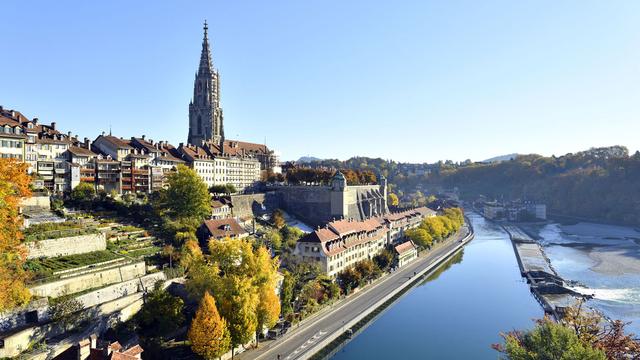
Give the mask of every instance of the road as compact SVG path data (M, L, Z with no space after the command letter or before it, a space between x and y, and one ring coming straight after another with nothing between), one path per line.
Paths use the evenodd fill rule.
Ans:
M334 304L331 308L316 316L304 321L298 326L294 325L282 338L263 345L258 349L249 350L237 355L238 359L248 359L265 360L278 359L278 354L282 360L305 359L313 355L312 349L320 342L333 334L341 333L346 330L345 326L365 311L369 309L380 300L411 279L415 273L419 273L433 264L442 256L460 244L460 240L468 234L468 229L465 225L461 231L427 253L423 253L420 258L406 265L402 268L378 280L373 284L368 286L363 290Z

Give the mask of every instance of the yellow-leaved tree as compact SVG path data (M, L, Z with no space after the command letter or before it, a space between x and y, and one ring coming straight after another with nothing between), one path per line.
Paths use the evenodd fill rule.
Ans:
M188 334L188 338L191 343L192 350L197 354L207 359L214 359L219 357L228 351L230 347L230 336L225 319L219 315L214 299L207 290L204 295L190 327Z
M26 250L22 244L23 238L20 228L22 219L19 213L19 205L21 198L31 196L29 186L31 179L26 173L27 165L14 159L0 158L0 220L1 224L0 230L0 312L28 303L31 295L25 284L29 274L22 268L26 258Z

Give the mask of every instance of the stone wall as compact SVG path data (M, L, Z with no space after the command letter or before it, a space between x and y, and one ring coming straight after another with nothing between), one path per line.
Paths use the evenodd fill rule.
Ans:
M276 191L280 206L285 210L310 225L319 225L330 220L332 216L331 193L331 188L326 186L279 186Z
M279 207L278 200L274 192L263 193L242 195L231 195L232 211L234 217L244 218L248 217L259 216L263 214L270 213L274 210Z
M47 298L42 298L40 299L36 299L30 302L27 306L0 314L0 333L4 332L27 325L26 317L27 313L35 312L36 316L34 317L40 320L46 320L49 318L48 311L49 306Z
M107 302L139 292L152 291L156 282L165 280L166 278L164 272L158 272L138 278L111 285L91 292L77 297L76 299L82 303L85 308L87 308Z
M103 233L96 234L90 234L59 238L36 241L26 243L28 251L28 259L47 257L53 257L80 254L96 251L106 250L106 235Z
M146 272L145 263L143 261L138 262L81 275L39 285L30 288L33 295L43 297L58 297L67 294L72 294L90 289L138 278L144 276Z

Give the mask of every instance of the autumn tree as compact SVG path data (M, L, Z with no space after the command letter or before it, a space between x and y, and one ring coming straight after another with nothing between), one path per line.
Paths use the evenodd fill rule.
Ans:
M198 176L194 170L184 165L178 165L177 170L171 173L167 176L168 187L163 193L161 197L161 208L169 216L180 219L191 218L196 219L200 221L211 214L211 208L209 191L203 180Z
M389 193L388 196L388 202L390 206L397 207L399 204L399 199L397 195L393 193Z
M25 304L29 301L31 294L25 286L28 274L22 267L26 259L26 249L22 246L23 236L20 230L22 222L19 212L19 204L22 198L31 196L29 188L31 179L27 174L27 164L18 162L14 159L0 158L0 220L2 224L0 228L0 290L0 313L12 308Z
M280 314L281 308L279 299L273 287L267 286L262 286L259 291L259 300L257 308L257 322L258 320L257 332L259 332L265 328L272 328L276 324Z
M275 209L272 214L272 218L274 225L277 229L280 229L286 225L286 220L285 222L284 216L281 210L279 209Z
M433 240L432 236L428 232L428 231L422 228L418 228L414 229L409 229L405 231L405 236L412 241L417 245L422 248L429 248L433 245Z
M188 338L191 343L192 350L197 354L207 359L214 359L219 357L228 351L231 343L230 336L225 319L219 315L214 298L207 292L205 292L199 307L192 322L191 326L188 332Z
M291 272L285 270L283 273L284 278L281 287L280 292L281 310L283 315L285 316L293 312L293 308L292 304L294 297L294 290L296 282L295 278Z
M199 244L196 240L188 240L181 247L179 256L180 260L180 265L186 270L190 269L192 265L203 260L203 254Z
M258 326L257 309L259 302L258 295L254 286L249 278L233 275L223 277L222 282L223 285L219 296L220 308L222 315L227 320L231 339L232 348L245 344L251 341L256 332Z

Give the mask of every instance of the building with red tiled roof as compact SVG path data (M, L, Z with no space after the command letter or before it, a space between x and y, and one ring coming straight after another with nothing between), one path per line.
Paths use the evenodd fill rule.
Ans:
M417 248L413 242L410 240L395 246L394 249L398 256L398 266L401 267L413 260L417 258Z
M404 231L418 226L425 217L436 215L433 211L426 208L419 208L367 218L363 220L348 219L334 220L306 235L297 242L294 254L300 260L306 262L310 261L318 263L323 271L329 276L333 276L360 261L372 258L388 245L399 243L404 239ZM401 251L410 246L405 243L400 246ZM405 255L405 262L410 261L410 255Z
M246 237L250 234L241 227L235 219L231 218L226 218L222 219L217 219L205 220L198 230L197 232L200 239L206 241L212 239L219 240L227 238L242 238Z

